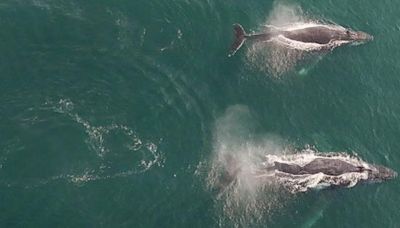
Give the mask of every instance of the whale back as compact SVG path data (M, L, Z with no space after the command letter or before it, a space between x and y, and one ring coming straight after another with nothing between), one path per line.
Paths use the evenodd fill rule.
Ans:
M340 28L332 28L325 26L317 26L313 27L309 27L300 29L292 30L282 31L282 35L289 39L307 43L329 44L328 43L332 40L341 40L346 33L344 29Z
M317 158L312 161L304 166L302 170L307 173L310 174L323 173L329 175L337 176L343 174L353 172L359 172L360 170L359 168L347 162L337 159L319 158Z

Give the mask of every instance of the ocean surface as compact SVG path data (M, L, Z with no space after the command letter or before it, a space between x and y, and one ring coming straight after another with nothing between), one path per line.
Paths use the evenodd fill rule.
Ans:
M320 152L343 152L361 157L365 161L386 166L400 172L400 1L328 0L275 1L259 0L113 0L2 0L0 7L0 227L353 227L400 227L400 183L398 179L383 183L358 185L353 188L313 191L298 194L260 188L253 180L221 192L213 188L216 160L221 151L239 154L245 159L256 154L283 154L288 151L312 148ZM327 54L305 58L298 56L278 56L264 48L247 43L232 57L228 59L228 51L233 39L232 23L240 22L247 31L258 31L272 20L292 22L303 19L333 23L372 34L375 40L363 45L340 47Z

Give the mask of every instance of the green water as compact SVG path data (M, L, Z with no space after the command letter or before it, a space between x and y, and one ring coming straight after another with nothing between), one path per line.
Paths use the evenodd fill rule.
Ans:
M321 151L341 151L356 153L366 161L384 165L399 171L400 163L400 77L400 51L398 40L400 33L400 1L289 1L284 4L301 7L304 13L372 34L376 40L362 46L338 48L306 70L294 70L277 79L265 72L252 68L245 57L246 45L232 58L227 58L227 51L232 39L232 24L239 21L247 29L257 29L266 19L277 2L256 0L243 1L125 0L106 1L46 0L4 0L0 5L0 227L303 227L400 227L399 180L373 185L361 185L354 188L315 192L289 196L283 206L256 212L260 215L255 221L245 212L237 214L238 219L232 219L220 210L222 204L216 194L207 188L206 177L214 152L216 121L237 104L249 113L247 117L252 119L252 135L238 135L246 140L272 134L286 145L301 148L309 144Z

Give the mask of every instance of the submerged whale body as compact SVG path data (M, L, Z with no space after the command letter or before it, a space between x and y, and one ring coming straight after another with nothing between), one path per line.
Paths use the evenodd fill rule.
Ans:
M235 39L230 49L229 56L233 56L240 48L246 40L257 42L275 42L284 45L289 48L306 51L316 51L331 50L337 47L346 44L363 43L373 39L372 35L359 31L353 31L337 25L332 25L312 23L300 23L283 27L269 26L265 26L267 31L263 33L253 34L247 34L240 24L234 24L234 31Z

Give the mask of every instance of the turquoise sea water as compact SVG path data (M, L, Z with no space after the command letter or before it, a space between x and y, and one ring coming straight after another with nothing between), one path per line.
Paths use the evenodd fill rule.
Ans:
M173 0L169 1L149 0L82 1L70 0L8 0L0 2L0 227L301 227L400 227L399 180L379 184L361 185L351 189L338 189L294 195L287 193L256 195L245 192L239 203L226 197L221 197L209 188L209 173L219 146L246 145L246 154L251 154L253 150L269 152L288 147L301 148L311 145L321 151L341 151L358 155L368 162L385 165L400 172L400 51L398 40L400 33L400 1L289 1L231 0L197 1ZM306 17L333 22L372 34L375 38L373 42L358 46L341 47L311 63L305 63L278 77L258 68L263 62L252 62L247 56L250 46L246 44L233 58L226 57L232 38L232 23L239 22L248 30L258 30L271 14L299 8Z

